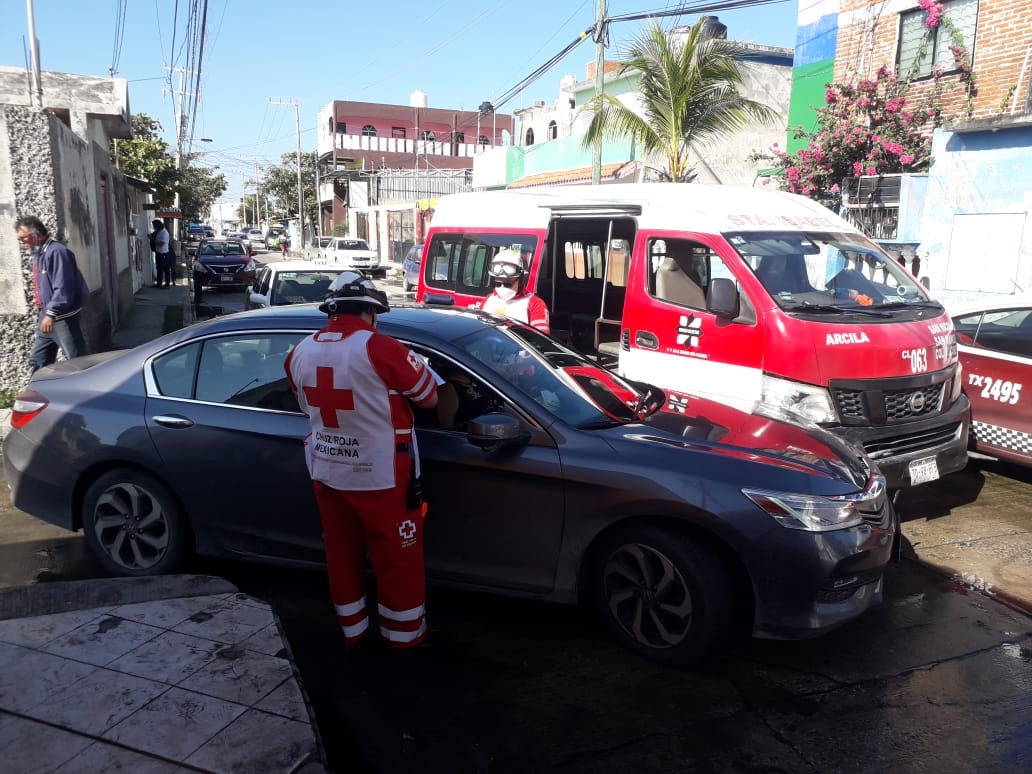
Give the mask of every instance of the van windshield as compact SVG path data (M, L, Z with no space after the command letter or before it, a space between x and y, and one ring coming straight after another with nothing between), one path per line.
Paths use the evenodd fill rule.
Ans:
M857 310L863 307L882 308L931 302L925 289L904 271L897 262L872 243L857 235L820 232L746 232L726 234L726 238L751 269L777 304L786 310L797 311L813 308Z

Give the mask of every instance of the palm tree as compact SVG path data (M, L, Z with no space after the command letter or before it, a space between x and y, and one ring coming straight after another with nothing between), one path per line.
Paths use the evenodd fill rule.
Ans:
M629 44L625 51L620 72L637 71L640 75L638 93L643 115L638 114L609 94L596 95L584 108L593 113L583 144L588 149L603 138L630 138L648 155L662 156L666 159L665 179L675 182L690 182L695 176L688 158L692 145L731 133L753 121L771 125L781 117L766 105L741 96L739 89L745 81L739 62L748 52L741 46L723 39L710 37L701 21L692 26L683 42L672 41L658 23L652 22L642 36Z

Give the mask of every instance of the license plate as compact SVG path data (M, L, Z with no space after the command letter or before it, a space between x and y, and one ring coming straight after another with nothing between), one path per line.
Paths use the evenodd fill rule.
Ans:
M927 482L937 480L939 476L936 459L935 457L920 459L909 462L909 471L912 486Z
M233 275L222 275L220 279L221 279L222 282L233 282L235 278Z

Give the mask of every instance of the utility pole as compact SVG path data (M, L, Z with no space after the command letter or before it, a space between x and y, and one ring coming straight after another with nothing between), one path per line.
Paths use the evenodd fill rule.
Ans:
M178 102L175 113L176 141L175 161L179 179L177 183L174 199L174 208L179 212L181 204L179 189L185 164L184 155L184 138L186 119L184 108L185 92L184 80L187 72L186 68L175 68L164 64L163 69L179 74ZM180 212L173 225L173 236L177 241L181 239L182 219L182 213Z
M604 90L604 59L605 43L607 32L606 22L607 4L606 0L598 0L595 31L596 53L595 96L599 112L602 108L602 97ZM592 184L598 186L601 182L602 139L600 132L593 146Z
M298 198L298 237L303 246L304 236L303 193L302 182L302 165L301 136L299 112L299 104L296 99L284 100L275 100L269 99L270 104L283 105L292 105L295 111L295 115L297 142L297 176Z
M34 11L33 0L27 0L28 28L31 64L32 68L32 82L34 102L37 108L42 109L43 105L40 62L38 40L35 33Z

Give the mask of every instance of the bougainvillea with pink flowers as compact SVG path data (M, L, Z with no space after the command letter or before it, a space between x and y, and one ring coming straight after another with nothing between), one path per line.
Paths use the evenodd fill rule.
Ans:
M795 138L809 140L809 146L791 154L774 146L769 152L752 157L783 168L786 189L830 204L840 201L840 185L845 178L898 173L927 171L931 161L931 132L941 123L940 90L933 86L917 104L912 104L907 97L907 85L898 81L893 72L883 65L872 79L864 79L855 84L829 83L825 93L825 105L817 111L817 130L811 133L798 131Z
M773 147L766 153L753 154L752 160L768 163L782 169L784 187L834 207L841 199L841 183L848 178L927 171L931 164L932 131L943 123L941 95L955 84L943 82L943 68L933 66L930 81L921 88L922 96L913 101L909 95L912 72L900 78L883 65L873 79L864 79L855 84L836 83L828 85L825 92L825 105L817 111L817 129L812 132L797 130L794 138L808 140L808 147L792 153ZM971 114L971 102L977 90L970 54L959 32L937 0L917 0L925 15L924 26L932 36L940 26L948 33L952 43L949 47L957 77L967 96L966 115Z

